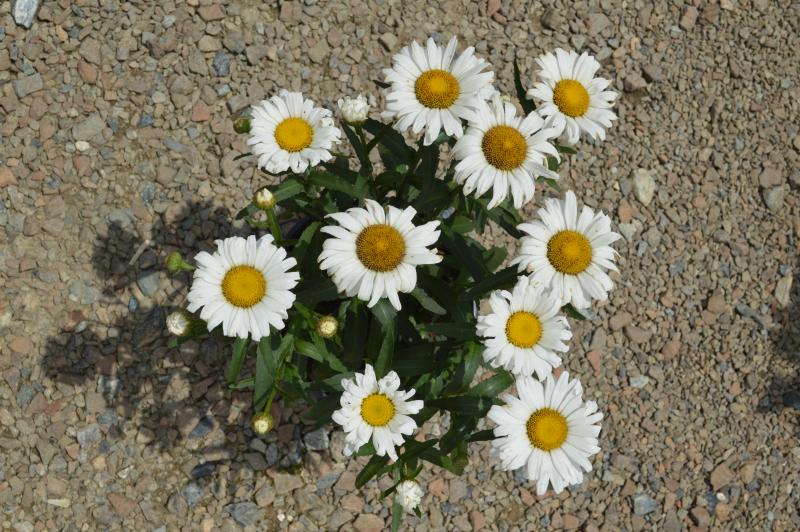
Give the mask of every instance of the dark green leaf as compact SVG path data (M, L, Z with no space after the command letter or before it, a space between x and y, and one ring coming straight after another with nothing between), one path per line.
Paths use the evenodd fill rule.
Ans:
M252 376L241 380L235 383L228 386L228 389L233 390L248 390L253 389L255 380Z
M584 315L570 303L568 303L562 307L562 308L569 317L582 321L587 319L585 315Z
M257 207L251 203L251 204L242 209L236 214L235 219L238 220L252 215L259 210Z
M392 369L398 373L401 377L407 377L425 374L435 371L437 367L442 365L434 355L434 345L430 343L425 343L402 348L395 351Z
M452 230L458 233L468 233L476 228L473 220L465 216L457 215L454 216L452 224L451 223Z
M354 199L360 200L367 196L367 190L357 188L355 185L339 176L327 172L319 171L315 171L308 176L308 181L318 186L331 190L341 192ZM326 164L326 168L339 168ZM355 174L352 180L356 180Z
M317 303L323 301L331 301L339 298L338 291L332 281L326 276L315 280L307 281L301 280L296 293L298 302L308 305L312 307Z
M405 510L396 498L393 502L391 513L392 513L391 532L398 532L399 529L402 522L403 515Z
M274 383L274 380L278 365L278 353L273 349L272 342L275 337L262 337L258 345L257 352L256 366L255 385L253 399L255 410L259 411L263 409Z
M428 440L423 442L411 439L408 439L404 445L405 451L398 457L398 461L408 463L422 455L426 450L435 446L438 441L437 439Z
M379 321L383 327L387 327L388 324L393 322L397 314L396 310L386 298L381 298L371 309L372 313Z
M571 155L577 154L577 150L575 148L556 144L556 147L559 152Z
M474 301L479 299L489 292L496 289L503 288L508 288L516 282L518 277L517 266L511 266L493 274L486 279L473 285L472 288L461 294L460 299L467 301Z
M383 89L387 89L391 87L391 84L378 80L373 80L373 82L378 88Z
M541 176L536 179L546 184L557 191L560 191L560 187L557 180L551 178L541 177Z
M374 366L375 373L377 378L381 378L387 374L391 369L395 346L396 337L395 322L391 321L389 324L383 327L383 341Z
M280 202L302 193L304 190L304 185L298 179L290 178L283 181L277 188L272 191L277 201Z
M441 306L420 287L418 286L410 293L420 304L423 308L437 315L444 315L447 311Z
M234 384L237 380L243 364L250 342L249 338L236 338L233 345L233 352L232 357L229 363L227 374L227 380L229 385Z
M527 93L521 81L521 75L516 54L515 56L513 64L514 84L518 99L525 114L529 114L535 110L535 104L527 97Z
M354 457L367 456L371 456L375 454L375 449L373 444L371 440L359 447L353 455Z
M301 416L305 423L317 427L330 423L332 414L340 405L340 395L331 395L318 400L307 410L303 412Z
M440 240L443 246L452 256L458 265L465 268L476 282L484 279L489 276L489 272L483 262L481 254L481 248L476 244L467 240L463 235L446 230L441 233Z
M382 471L386 466L389 460L389 456L384 456L374 455L367 464L357 476L355 484L356 488L361 488L370 480Z
M459 340L474 340L476 336L475 324L467 323L428 323L420 326L420 329L430 334L439 335Z
M470 343L470 347L465 354L462 361L456 368L452 376L445 389L447 393L457 393L469 387L480 364L482 359L480 344Z
M502 370L498 370L498 373L474 386L469 392L470 395L490 397L495 397L500 393L508 389L514 382L514 377L509 372Z
M486 441L493 440L495 437L494 433L492 429L486 429L474 433L466 440L469 442Z
M470 395L463 395L461 396L449 397L445 398L430 400L426 402L426 406L447 410L451 412L468 416L481 417L485 416L492 405L491 399L485 397Z

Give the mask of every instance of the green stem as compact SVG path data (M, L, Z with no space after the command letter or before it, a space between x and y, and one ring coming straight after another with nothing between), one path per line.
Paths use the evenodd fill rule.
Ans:
M280 247L283 243L283 239L279 224L278 225L277 217L275 214L274 209L269 209L271 210L267 211L268 220L271 232L275 240L276 245Z
M270 412L271 406L279 390L279 383L283 377L284 368L287 357L291 350L288 349L282 354L280 363L276 372L276 377L273 383L271 390L264 408L263 412L269 414Z

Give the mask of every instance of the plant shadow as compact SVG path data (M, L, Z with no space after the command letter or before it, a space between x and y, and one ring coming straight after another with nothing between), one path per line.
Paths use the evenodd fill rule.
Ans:
M771 338L775 354L788 361L788 375L774 374L767 393L760 399L760 410L779 413L785 409L791 409L800 410L800 321L798 317L800 313L800 260L794 270L788 304L777 312L776 317L777 326L771 333Z
M164 521L164 511L181 520L202 500L221 496L219 490L246 482L255 484L256 472L275 466L286 468L302 463L303 455L298 433L278 449L276 431L255 444L249 424L251 392L234 392L226 397L224 377L229 355L228 343L212 336L170 347L164 319L174 309L186 307L182 297L191 281L190 272L168 277L164 264L166 256L177 249L185 258L214 247L214 240L242 233L231 224L231 213L208 202L191 201L165 214L166 224L159 216L146 235L134 225L133 216L114 215L105 234L99 234L94 242L91 260L95 278L101 283L91 317L82 305L69 313L59 332L47 340L40 364L43 374L65 395L83 395L83 422L76 424L80 460L90 460L96 454L108 454L116 447L126 454L135 453L145 460L157 460L159 455L180 447L173 464L187 475L182 488L161 500L139 503L145 518L155 526ZM237 505L224 508L232 516ZM245 491L254 493L256 485Z

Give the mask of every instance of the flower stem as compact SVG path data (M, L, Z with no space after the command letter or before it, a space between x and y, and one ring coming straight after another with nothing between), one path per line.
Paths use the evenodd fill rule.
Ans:
M281 246L283 242L283 239L279 224L278 225L277 217L273 208L267 212L268 220L271 232L275 240L276 246Z

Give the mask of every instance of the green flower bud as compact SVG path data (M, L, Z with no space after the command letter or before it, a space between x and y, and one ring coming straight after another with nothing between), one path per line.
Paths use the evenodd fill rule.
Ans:
M192 265L184 261L181 255L178 251L174 251L168 255L165 262L167 271L173 274L178 273L182 271L191 271L195 269Z
M249 133L251 130L251 123L250 118L246 117L240 117L235 121L233 126L236 133L243 134Z

